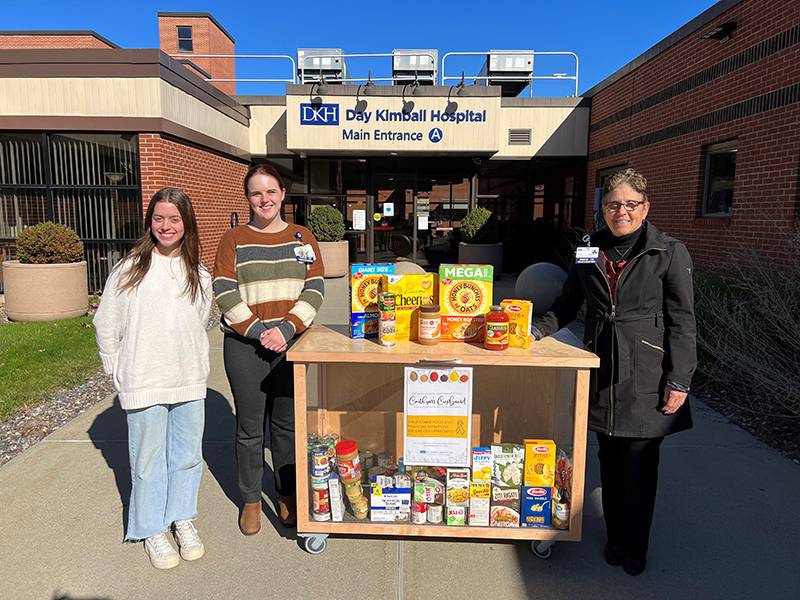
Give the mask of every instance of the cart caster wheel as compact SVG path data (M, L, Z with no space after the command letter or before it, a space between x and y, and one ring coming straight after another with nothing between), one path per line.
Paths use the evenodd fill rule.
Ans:
M327 544L327 539L323 536L309 536L304 539L304 545L305 549L309 554L318 555L325 551Z
M531 542L531 549L535 556L541 559L545 560L550 558L552 554L552 548L553 542L551 541L535 540Z

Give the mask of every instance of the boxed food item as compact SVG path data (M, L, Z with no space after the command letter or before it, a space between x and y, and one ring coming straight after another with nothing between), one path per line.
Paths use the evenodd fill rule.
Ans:
M550 527L551 523L551 512L552 488L535 486L537 487L522 487L521 522L521 527Z
M502 301L501 306L509 316L509 347L530 348L530 341L531 326L533 311L533 305L531 301L511 299Z
M488 481L471 481L470 486L469 515L468 521L471 526L489 526L490 520L491 490L491 483Z
M492 451L493 471L493 484L504 486L514 486L518 487L522 484L525 450L523 446L518 444L493 444L491 447Z
M446 471L443 469L430 467L426 469L421 467L414 471L413 502L422 502L430 504L444 504L445 500L446 478Z
M447 506L468 506L470 495L470 470L467 468L447 468Z
M439 302L441 310L441 341L458 342L482 342L485 334L485 316L492 304L493 278L493 267L489 265L462 265L441 265L439 273Z
M394 264L352 264L351 269L350 285L351 305L351 338L374 338L378 336L378 292L381 275L394 274Z
M380 290L394 293L396 297L396 337L398 341L405 340L418 340L418 308L423 305L434 304L436 289L436 279L434 274L400 274L398 275L385 275L381 276Z
M492 485L491 491L490 522L490 527L520 527L520 488L501 485Z
M491 447L476 447L472 449L472 481L491 482L492 478L492 452Z
M525 453L525 462L524 485L529 486L554 487L555 482L555 464L556 446L554 440L538 439L524 439Z
M328 481L330 506L332 521L337 522L342 522L345 510L344 500L343 496L341 483L338 474L332 473L329 477Z
M370 505L370 520L374 522L400 522L409 523L411 519L411 487L402 488L394 487L394 481L392 477L378 476L371 482Z
M446 508L446 524L454 526L465 526L467 523L467 512L468 510L467 506L456 505L454 506L448 505Z

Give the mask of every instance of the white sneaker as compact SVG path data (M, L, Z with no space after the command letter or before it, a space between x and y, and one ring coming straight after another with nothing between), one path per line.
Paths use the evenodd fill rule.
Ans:
M180 550L180 555L184 560L191 561L201 558L204 554L204 546L199 536L193 520L179 520L174 522L174 530L175 538Z
M167 537L166 532L146 538L144 542L144 548L150 559L151 564L156 568L161 569L169 569L178 565L180 560L178 553L172 546Z

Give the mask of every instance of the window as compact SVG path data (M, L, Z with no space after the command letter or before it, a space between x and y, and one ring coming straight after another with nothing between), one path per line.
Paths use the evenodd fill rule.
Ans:
M701 211L702 216L727 216L731 214L732 210L735 176L737 150L735 141L710 145L706 149L704 176L704 187Z
M177 26L178 47L178 51L183 52L193 52L192 31L192 26Z

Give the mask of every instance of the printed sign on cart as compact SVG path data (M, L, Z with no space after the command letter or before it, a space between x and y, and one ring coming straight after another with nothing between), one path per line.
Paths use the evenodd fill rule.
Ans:
M404 463L410 465L433 465L459 467L470 467L472 396L473 369L469 367L438 367L434 368L406 367L404 381Z

